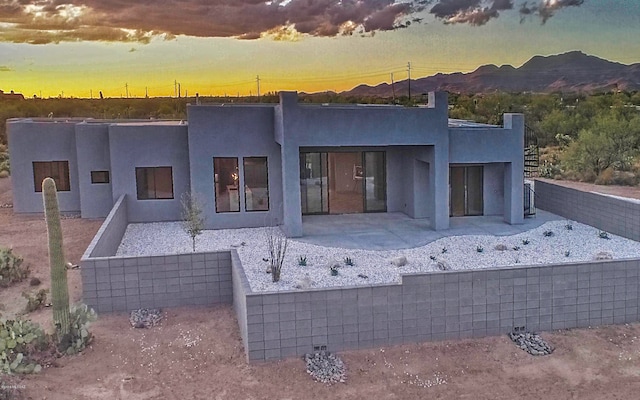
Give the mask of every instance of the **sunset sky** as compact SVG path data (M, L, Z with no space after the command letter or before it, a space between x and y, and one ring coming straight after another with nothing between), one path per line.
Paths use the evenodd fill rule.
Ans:
M347 90L361 83L389 82L392 72L396 81L407 79L407 62L411 62L413 78L444 72L469 72L484 64L509 64L519 66L535 54L546 55L576 50L626 64L640 62L640 0L414 0L34 0L0 0L0 90L14 90L25 95L96 97L101 90L105 97L144 97L147 89L150 96L174 96L176 81L180 83L182 94L221 95L256 95L258 74L261 92L284 90L314 91Z

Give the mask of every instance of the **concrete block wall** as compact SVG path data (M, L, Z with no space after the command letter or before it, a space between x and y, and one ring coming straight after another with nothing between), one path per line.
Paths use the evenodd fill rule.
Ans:
M595 193L581 191L540 180L535 180L535 206L539 208L575 221L590 225L602 230L640 242L640 202L629 201Z
M126 195L122 195L116 202L85 252L82 258L83 260L90 257L104 257L115 256L118 248L121 242L128 225Z
M231 256L229 251L216 252L144 257L112 257L84 258L81 263L81 270L83 285L83 301L99 313L131 310L141 308L158 308L197 305L232 304Z
M433 340L453 339L505 334L517 328L535 331L562 329L638 321L640 304L639 287L640 259L470 271L454 271L403 276L402 284L272 293L251 293L243 279L238 264L234 264L234 296L236 309L248 361L262 361L302 355L318 348L337 351Z

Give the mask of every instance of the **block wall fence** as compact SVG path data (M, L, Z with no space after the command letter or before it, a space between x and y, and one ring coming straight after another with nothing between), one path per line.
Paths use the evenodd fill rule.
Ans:
M426 341L478 337L505 334L518 329L540 331L639 321L639 282L640 259L468 271L458 271L403 275L401 284L272 293L251 293L237 260L233 257L233 280L234 304L248 361L262 361L302 355L317 349L338 351Z
M539 331L634 322L640 321L640 258L537 266L526 266L468 271L450 271L403 275L399 284L376 285L275 292L252 292L237 253L234 249L224 251L143 257L119 257L114 255L127 226L126 203L121 197L82 258L83 301L99 312L129 311L138 308L233 304L247 358L250 362L272 360L301 355L319 349L339 351L415 342L499 335L518 329ZM635 207L625 208L627 204L608 204L610 198L596 195L595 201L606 200L595 209L577 192L536 180L536 206L556 213L567 212L564 216L624 236L633 235L633 228L607 225L621 213L634 219ZM544 197L557 194L573 204L568 207ZM587 207L583 213L574 209Z
M535 206L539 208L560 216L586 224L611 233L640 242L640 201L635 202L596 193L586 192L539 180L535 180Z

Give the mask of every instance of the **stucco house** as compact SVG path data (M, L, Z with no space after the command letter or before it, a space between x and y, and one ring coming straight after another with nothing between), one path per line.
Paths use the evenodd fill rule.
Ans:
M381 212L401 212L413 218L429 218L431 227L436 230L448 229L451 216L482 215L502 215L508 224L523 222L524 117L519 114L505 114L503 127L448 120L447 93L430 93L428 105L414 107L367 105L300 105L296 92L281 92L279 104L227 105L189 105L187 121L60 119L21 118L8 120L7 127L12 164L14 211L20 213L42 212L41 180L49 175L57 181L61 212L79 212L83 218L105 217L119 197L126 193L129 222L178 221L181 212L180 195L190 190L203 200L207 229L268 226L281 224L288 237L303 236L303 215Z

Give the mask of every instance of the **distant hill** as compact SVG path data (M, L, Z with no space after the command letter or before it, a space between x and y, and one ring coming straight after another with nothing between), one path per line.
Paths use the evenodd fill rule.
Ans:
M632 91L640 89L640 63L628 65L610 61L577 51L573 51L564 54L545 56L535 56L518 68L508 65L484 65L470 73L437 74L433 76L411 80L411 90L414 95L436 90L460 93L482 93L499 91L512 92L536 92L540 93L557 92L587 92L606 91L615 89ZM383 83L376 86L361 85L340 94L359 96L378 96L391 97L393 92L391 84ZM407 80L395 82L395 90L397 95L407 95Z

